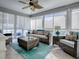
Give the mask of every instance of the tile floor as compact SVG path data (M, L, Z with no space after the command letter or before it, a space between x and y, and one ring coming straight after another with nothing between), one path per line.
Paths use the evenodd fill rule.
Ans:
M6 59L25 59L15 51L12 47L8 46L7 45L6 57Z
M45 59L75 59L75 58L67 54L58 47L56 48L55 48L47 55Z
M62 51L59 47L57 47L53 49L52 50L45 58L46 59L76 59L71 56ZM17 53L14 49L9 46L7 48L6 59L24 59L22 56Z

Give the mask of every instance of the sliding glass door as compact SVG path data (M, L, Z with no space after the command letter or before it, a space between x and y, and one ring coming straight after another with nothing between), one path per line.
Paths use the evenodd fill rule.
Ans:
M37 16L39 17L35 17L31 18L31 30L35 30L36 28L36 30L39 29L43 29L43 16Z
M26 35L28 31L29 29L30 31L30 27L31 21L30 23L30 18L28 17L21 16L12 14L1 12L0 13L0 33L4 33L2 34L8 33L12 33L12 36L14 39L20 36L26 36Z
M17 38L19 36L26 36L26 35L28 31L29 29L30 31L30 18L21 16L17 16L17 17L16 21L17 19L16 24L16 34Z
M14 37L14 15L13 14L3 13L3 19L2 17L3 23L2 21L3 25L3 34L8 33L12 33L12 37Z
M45 15L44 20L44 29L46 30L53 31L53 21L54 23L53 19L53 15Z

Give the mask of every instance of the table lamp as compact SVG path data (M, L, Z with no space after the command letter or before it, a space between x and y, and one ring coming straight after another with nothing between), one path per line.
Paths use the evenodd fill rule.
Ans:
M56 34L58 37L60 33L60 31L59 33L60 27L61 26L55 26Z

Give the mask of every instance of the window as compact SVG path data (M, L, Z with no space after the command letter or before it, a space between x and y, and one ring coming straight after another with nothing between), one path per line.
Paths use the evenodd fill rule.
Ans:
M30 20L31 22L30 18L26 17L25 18L24 25L24 29L27 30L31 29L30 28L30 24L31 24Z
M22 36L23 34L24 27L25 21L25 17L21 16L17 16L16 25L16 37Z
M62 28L60 29L65 29L66 27L66 12L62 12L54 14L54 28L56 26L60 26Z
M66 27L66 12L61 12L57 13L48 15L45 16L44 21L44 29L52 30L55 26L60 26L62 28L60 29L65 29Z
M74 29L79 29L79 9L74 9L76 10L72 10L72 17L71 28Z
M24 25L24 24L25 20L24 22L25 18L21 16L17 16L16 27L18 29L23 29Z
M32 31L34 29L42 29L43 27L43 22L42 24L43 18L44 17L40 16L38 17L33 17L31 21L31 27Z
M50 15L46 15L44 19L44 29L52 29L53 27L53 14L52 16Z
M4 16L3 21L3 33L13 33L14 27L14 15L13 14L3 13L3 18Z
M36 27L34 26L36 26L35 22L36 24L35 19L32 19L31 22L31 30L36 29Z
M17 16L16 27L16 34L20 34L16 36L18 37L19 36L23 36L21 35L26 36L27 33L30 28L30 22L29 17Z
M24 25L23 29L24 27L23 32L23 36L26 36L28 32L29 28L30 30L30 25L31 23L29 19L31 19L29 17L25 17Z
M36 26L36 29L42 29L43 25L42 20L43 22L43 17L42 16L40 17L36 17L36 24L35 22Z
M6 29L13 29L14 27L14 15L6 13L4 13L4 17L3 21L4 19L3 24L3 28Z
M16 37L23 35L26 36L27 33L30 28L30 25L31 23L29 19L31 18L27 17L17 15L16 17L17 17L15 21L15 16L16 15L7 13L1 12L0 13L0 31L1 33L3 30L3 35L5 33L12 33L14 38L14 35L16 35ZM16 32L16 33L13 32L17 31ZM14 23L15 22L17 23ZM14 27L14 25L15 25L15 26ZM2 31L1 31L1 30L2 30Z

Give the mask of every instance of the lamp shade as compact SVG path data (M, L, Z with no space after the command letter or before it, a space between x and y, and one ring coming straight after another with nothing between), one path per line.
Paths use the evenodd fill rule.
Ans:
M55 26L55 30L60 30L61 29L60 26Z

